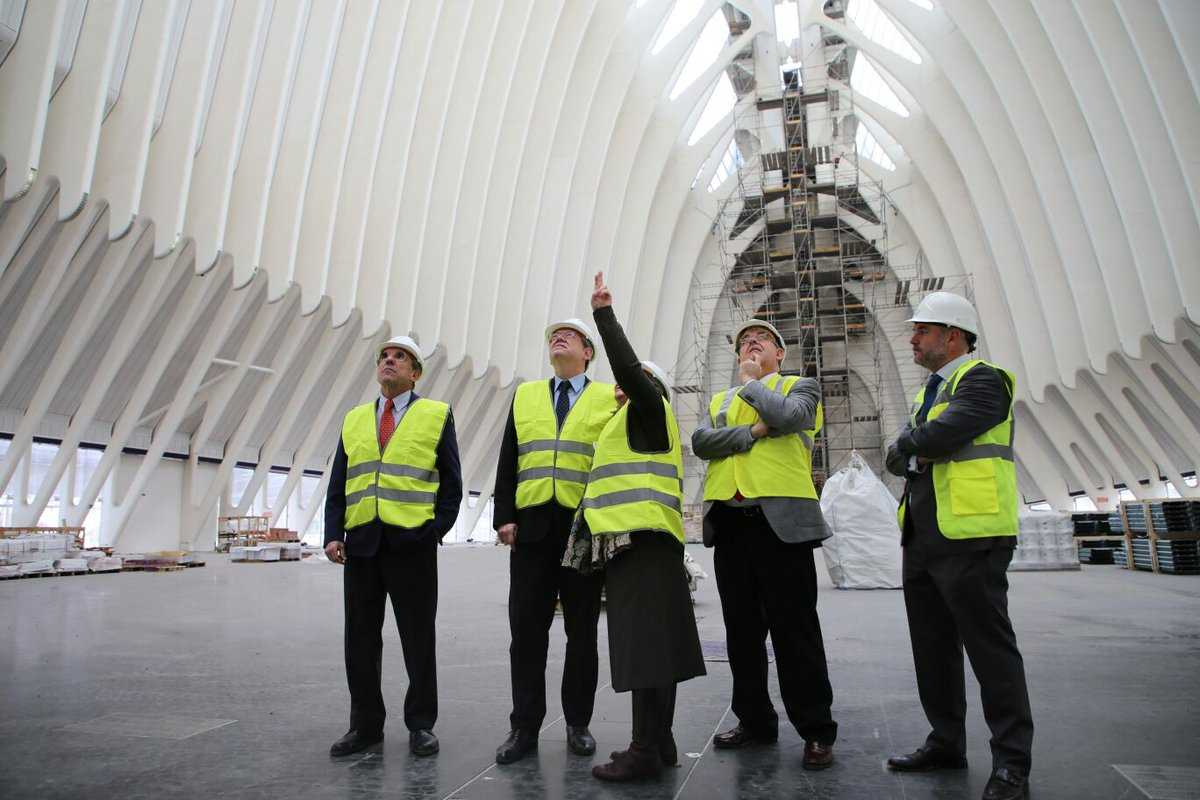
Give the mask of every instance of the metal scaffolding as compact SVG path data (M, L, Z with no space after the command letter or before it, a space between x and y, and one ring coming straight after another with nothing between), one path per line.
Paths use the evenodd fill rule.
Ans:
M818 483L842 466L856 449L880 472L885 445L907 415L907 390L921 381L920 369L904 356L908 312L924 293L944 288L970 295L969 278L933 278L919 253L913 263L898 263L888 244L888 224L897 212L881 184L862 171L856 140L857 125L846 47L827 36L817 52L829 56L810 66L797 65L783 71L782 91L768 97L750 87L754 102L739 103L733 146L736 183L712 226L721 251L716 280L692 286L694 339L689 349L695 360L678 383L695 388L695 415L705 414L708 398L733 384L738 370L731 335L742 322L753 317L767 319L779 329L789 350L782 373L814 378L820 383L825 425L814 446L814 474ZM695 459L687 469L704 470Z

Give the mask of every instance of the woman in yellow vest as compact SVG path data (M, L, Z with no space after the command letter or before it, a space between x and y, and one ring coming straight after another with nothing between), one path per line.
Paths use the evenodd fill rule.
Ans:
M607 600L610 664L614 692L632 691L633 727L629 748L613 753L611 762L593 767L593 776L606 781L629 781L657 776L664 766L678 763L672 730L677 683L706 673L683 563L682 458L678 427L670 405L665 374L655 365L638 360L612 310L610 293L598 272L592 297L594 317L617 382L620 408L601 433L563 565L585 572L604 570Z

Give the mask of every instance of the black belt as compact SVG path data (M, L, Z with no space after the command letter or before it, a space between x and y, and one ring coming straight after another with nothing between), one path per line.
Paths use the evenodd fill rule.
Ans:
M722 502L721 505L730 512L736 513L747 517L758 518L766 518L761 505L754 505L738 506L732 505Z

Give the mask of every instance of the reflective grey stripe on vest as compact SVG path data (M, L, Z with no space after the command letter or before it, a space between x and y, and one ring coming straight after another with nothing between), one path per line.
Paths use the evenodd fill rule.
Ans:
M649 461L643 462L613 463L593 469L589 476L592 481L615 476L642 474L652 474L670 478L679 478L678 471L674 465Z
M353 465L348 468L346 474L346 479L349 480L367 474L372 474L379 468L380 461L376 460L372 460Z
M520 470L517 474L518 483L539 479L553 479L581 483L585 483L588 476L586 472L561 468L561 467L546 466L544 467L537 467Z
M439 475L436 470L427 470L416 467L406 465L383 463L380 468L381 474L399 477L408 477L427 482L439 482Z
M439 482L439 476L437 470L427 470L406 465L386 463L381 463L378 459L357 464L347 469L346 479L348 480L378 471L382 474L397 477L409 477L426 482Z
M432 504L436 501L436 493L423 491L402 490L390 489L381 487L378 491L378 499L383 500L398 502Z
M346 496L345 501L346 507L348 508L363 500L375 496L375 486L373 485L364 489L352 493Z
M647 501L652 501L671 508L677 512L681 512L681 500L676 496L650 489L638 488L608 493L597 497L585 498L582 504L583 508L599 509L619 505Z
M960 462L993 458L998 458L1008 461L1014 461L1013 449L1011 445L993 444L970 444L952 454L949 460L955 462Z
M727 391L714 421L714 427L721 428L726 426L727 413L732 401L739 391L731 388Z
M806 449L811 453L814 447L813 438L803 431L796 432ZM782 396L786 396L785 387L785 379L781 376L777 381L774 391Z
M594 445L585 443L563 440L544 439L542 440L534 440L518 445L517 451L518 456L540 451L553 451L557 449L559 452L574 453L590 456L594 455Z
M436 492L410 491L382 488L378 488L378 494L374 485L346 496L346 504L347 508L367 498L377 496L377 499L398 502L433 504L436 500Z

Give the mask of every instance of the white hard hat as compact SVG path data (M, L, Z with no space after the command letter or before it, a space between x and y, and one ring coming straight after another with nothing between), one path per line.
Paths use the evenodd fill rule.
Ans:
M570 318L554 322L547 326L545 330L545 338L547 342L555 331L565 328L573 330L577 332L584 337L586 345L594 348L594 338L592 332L583 320L576 318Z
M409 353L419 366L423 361L421 349L413 339L407 336L396 336L380 344L377 353L377 360L382 357L385 350L389 348L399 348Z
M760 319L750 319L739 326L733 338L733 347L736 353L740 348L740 340L744 332L750 328L759 327L766 329L775 337L778 347L784 350L784 358L786 358L786 346L783 337L775 326L768 322Z
M950 292L940 291L927 295L918 306L913 316L906 321L913 323L931 323L955 327L978 337L979 329L977 312L970 302L961 296Z
M649 372L661 385L662 388L666 393L669 399L671 392L671 384L665 371L655 363L648 361L641 361L641 365L645 371Z

